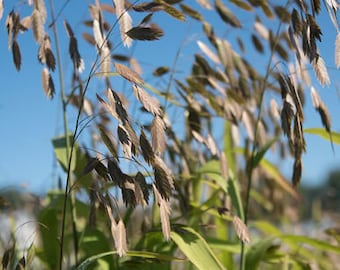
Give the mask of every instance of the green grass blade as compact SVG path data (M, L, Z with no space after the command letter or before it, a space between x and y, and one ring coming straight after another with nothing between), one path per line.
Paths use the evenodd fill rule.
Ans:
M138 257L146 259L155 259L163 261L183 261L183 259L163 254L156 253L144 251L128 251L126 255L128 257ZM104 252L90 257L84 260L76 269L79 270L83 270L87 269L88 266L94 262L104 257L112 255L117 255L117 251L111 251L107 252Z
M68 159L69 153L67 153L67 144L65 135L60 137L57 137L52 139L52 142L55 154L58 161L62 167L65 172L67 172L68 164L69 160ZM72 160L71 167L71 171L73 172L76 166L76 157L74 156ZM70 143L72 142L73 136L72 134L69 134L68 137Z
M327 141L331 141L331 137L334 144L340 144L340 133L335 132L331 132L332 137L325 129L321 128L307 128L309 129L304 129L304 133L306 133L319 136L320 137L327 140Z
M250 270L254 270L258 269L259 264L266 253L270 247L274 246L273 240L275 239L271 237L260 241L252 245L249 249L246 254L246 260L245 269Z
M237 180L235 179L231 176L228 181L228 194L230 195L232 203L233 206L236 207L238 216L244 221L244 210L241 197L239 186Z
M171 236L172 240L176 243L178 247L197 268L202 270L211 269L225 269L221 263L217 258L211 249L208 244L202 236L191 228L187 227L180 227L171 232Z
M278 167L273 164L267 160L263 158L260 162L260 166L265 170L281 188L290 194L296 199L298 200L300 199L300 195L299 194L294 188L283 176L279 170Z
M263 158L266 153L270 148L277 140L277 137L275 137L262 147L256 154L253 159L252 166L254 168L258 165Z
M278 236L281 240L287 243L295 244L297 245L306 244L322 251L328 251L333 252L340 253L340 246L333 245L321 240L299 235L280 235L282 236Z

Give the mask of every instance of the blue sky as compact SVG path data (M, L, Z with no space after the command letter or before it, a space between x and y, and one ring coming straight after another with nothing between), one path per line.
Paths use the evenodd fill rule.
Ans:
M56 161L54 160L51 140L54 136L62 134L63 130L59 87L57 73L53 74L57 92L54 100L48 100L43 92L41 84L41 73L42 67L37 60L38 45L33 41L31 30L19 36L18 40L22 55L22 68L20 72L16 71L12 61L12 56L7 47L7 31L4 26L7 15L17 1L6 1L4 16L0 22L0 49L1 53L0 96L0 121L1 125L0 146L1 151L0 160L0 181L1 187L17 187L40 193L46 192L50 188L56 186L57 178ZM147 82L151 77L152 70L162 64L172 65L178 48L185 41L178 64L179 75L187 73L193 58L193 54L200 52L196 43L197 39L203 39L200 26L196 23L189 19L186 23L179 22L166 15L158 14L154 15L153 21L158 23L164 30L165 36L159 41L147 43L138 43L133 49L144 71L143 77ZM80 52L84 59L87 67L83 75L85 76L95 56L96 51L81 39L81 33L90 30L82 25L81 21L88 18L88 5L93 1L70 1L57 25L59 37L62 45L61 50L66 89L70 87L71 72L72 66L68 54L68 42L62 23L63 18L67 18L78 38ZM327 174L328 170L334 168L340 164L340 147L335 144L335 154L333 155L330 143L312 135L306 135L307 151L303 158L304 164L303 183L319 183ZM334 46L336 31L328 18L324 14L320 24L324 30L323 42L320 48L322 56L329 65L329 71L332 81L330 87L322 87L314 83L322 98L329 108L333 119L333 130L340 132L340 125L337 119L340 114L340 100L336 90L340 85L338 70L334 70ZM321 127L321 122L319 116L313 109L308 94L305 127ZM89 95L93 97L96 92L102 93L104 89L103 83L96 81L90 84ZM205 12L206 19L217 26L226 27L217 16L211 12ZM282 162L282 168L288 178L291 174L291 168L292 162ZM31 10L16 5L22 16L29 15ZM111 40L115 44L119 44L120 38L117 30ZM57 12L64 1L57 1L55 8ZM69 115L71 125L75 120L75 115ZM137 24L143 16L139 16L133 23ZM252 29L248 27L244 31L247 35ZM194 7L198 7L195 1L191 1ZM223 29L217 29L224 33Z

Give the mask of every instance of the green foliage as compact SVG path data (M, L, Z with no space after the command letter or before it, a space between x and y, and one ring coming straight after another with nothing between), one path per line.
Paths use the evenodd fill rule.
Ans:
M172 231L171 236L172 240L176 243L179 248L195 266L199 269L206 269L210 268L215 269L225 269L221 263L216 257L212 251L208 244L200 234L196 232L192 229L188 227L177 227Z
M290 219L289 210L296 215L302 198L296 187L301 179L303 153L307 150L304 133L317 135L339 145L339 133L331 131L331 123L327 107L317 95L313 95L313 103L320 116L325 129L304 128L304 89L308 84L301 72L311 66L321 85L329 85L330 79L318 48L322 33L317 21L321 1L313 1L311 8L303 1L287 1L286 6L277 6L267 1L214 1L212 6L209 1L199 1L201 8L182 1L159 0L148 3L128 4L120 0L100 5L98 1L89 6L89 20L84 24L91 27L93 33L83 33L83 38L98 51L86 78L81 72L84 68L77 40L79 33L74 32L68 22L64 22L69 44L70 61L73 65L71 89L65 90L58 41L57 23L62 12L55 17L52 1L50 5L54 45L45 31L46 13L45 1L39 0L31 5L32 13L27 20L20 20L19 10L10 12L6 21L8 40L16 70L21 68L20 44L17 39L18 33L32 27L35 41L39 44L38 58L43 67L43 88L49 98L53 98L54 84L50 73L57 69L61 84L61 99L64 118L64 134L52 139L56 159L61 168L60 174L65 180L57 190L51 190L42 201L36 212L38 240L24 250L17 249L15 235L11 245L7 245L2 256L2 268L69 269L233 269L309 269L313 263L321 269L330 269L339 262L331 258L340 253L338 228L328 228L328 236L314 238L308 235L294 235L285 231L285 220ZM173 67L164 62L160 67L153 67L153 78L146 83L138 68L138 63L131 53L120 54L110 41L120 33L123 46L130 47L132 42L160 40L166 33L158 24L151 22L156 12L162 12L183 23L193 18L193 22L203 27L202 39L197 42L200 52L194 55L189 74L178 75L177 61L183 47L179 48ZM291 184L271 157L276 155L274 147L290 154L294 162ZM210 25L206 9L213 9L213 14L225 23L227 35L216 25ZM141 23L133 27L130 14L134 16L139 12L147 12ZM99 88L93 91L94 100L88 93L89 85L95 79ZM264 71L253 55L261 54L260 59L267 58ZM287 74L282 74L292 62L299 67ZM116 13L117 21L106 20L107 14ZM68 115L71 104L76 110L76 116ZM73 131L69 129L69 119L75 120ZM122 81L126 88L120 89L116 81ZM53 54L52 47L57 50L57 59ZM337 8L326 6L326 12ZM254 45L252 50L248 44L250 39ZM136 113L132 107L138 107L142 109ZM334 14L329 12L331 19L336 21ZM81 143L81 135L88 139ZM337 187L333 176L332 187ZM329 236L336 243L329 243ZM283 153L279 158L287 158Z

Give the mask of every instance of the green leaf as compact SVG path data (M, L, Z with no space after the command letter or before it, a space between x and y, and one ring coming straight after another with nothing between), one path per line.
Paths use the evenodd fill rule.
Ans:
M220 174L220 165L219 161L215 160L211 160L207 162L197 170L197 173L203 174L208 173Z
M146 259L155 259L163 261L183 261L183 259L175 257L162 254L144 251L128 251L126 255L126 256L131 257L140 257ZM116 255L118 253L115 251L110 251L108 252L104 252L90 257L84 260L76 269L79 270L83 270L87 269L88 266L98 260L104 257L112 255Z
M242 220L244 220L244 210L240 193L239 186L237 180L232 177L230 177L228 181L228 193L230 196L232 201L232 205L236 207L238 215L241 219Z
M34 243L32 243L29 248L28 247L26 258L28 267L31 264L35 256L35 248L33 244Z
M70 150L69 148L69 153L67 153L67 143L65 135L60 137L52 138L52 142L54 149L55 154L58 161L62 167L65 172L67 172L69 160ZM70 167L72 172L74 171L76 163L76 159L75 155L73 155L72 162ZM70 149L72 145L73 136L72 134L68 134L68 140Z
M281 234L281 231L275 226L267 221L263 220L258 220L256 221L251 223L252 228L253 227L255 227L259 230L269 235L274 235L276 236Z
M277 137L271 140L260 149L256 154L253 159L252 165L254 169L256 167L260 162L263 158L266 153L270 148L277 140Z
M208 238L207 241L210 247L214 249L219 249L217 250L225 251L230 253L239 254L241 251L240 244L238 243L231 243L227 241L213 238Z
M329 131L328 133L324 128L307 128L309 129L304 129L304 133L306 133L319 136L320 137L329 141L331 141L331 137L333 141L333 143L338 144L340 144L340 133L335 132L331 132L332 137L331 135L330 137Z
M340 253L340 246L336 246L329 243L321 240L299 235L282 235L278 237L283 241L287 243L290 243L298 245L305 244L321 250L322 251L328 251L333 252Z
M298 200L300 199L300 195L299 194L289 182L283 177L278 168L267 160L266 159L262 159L260 162L260 166L267 172L280 187L290 194L296 199Z
M235 147L234 146L232 135L232 130L231 125L232 124L227 121L225 121L224 124L224 130L223 143L224 151L228 164L229 169L234 175L237 170L236 169L236 159L234 151L233 151Z
M266 253L270 247L275 246L273 242L274 238L272 237L260 241L251 246L247 252L246 255L245 269L250 270L260 269L258 267L258 266L263 257Z
M205 240L201 235L191 228L187 227L177 227L171 232L171 236L172 240L176 243L178 247L197 268L202 270L211 269L225 269L221 263L212 251L208 244Z

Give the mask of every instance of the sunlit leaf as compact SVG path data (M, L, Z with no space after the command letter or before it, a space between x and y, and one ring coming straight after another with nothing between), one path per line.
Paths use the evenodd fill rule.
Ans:
M299 246L302 244L311 246L312 247L318 249L322 251L328 251L338 253L340 254L340 247L337 245L333 245L331 244L327 241L322 240L300 235L280 235L279 238L286 243L290 243Z
M299 200L300 199L300 195L299 194L289 182L283 177L278 168L267 160L266 159L262 159L260 162L260 166L264 169L281 188L293 196L294 198Z
M274 138L271 140L260 149L255 155L252 162L252 167L255 168L260 162L264 156L271 147L277 140L277 138Z
M178 247L197 268L202 270L211 269L225 269L221 263L217 258L203 237L191 228L187 227L182 227L178 228L174 228L171 233L171 237Z
M119 63L115 63L114 65L117 73L121 75L124 78L129 81L133 83L140 84L144 83L143 82L142 78L139 76L140 75L128 67Z
M68 138L67 136L68 144L65 136L59 137L52 139L52 142L54 149L55 154L58 161L62 167L64 171L67 171L69 162L70 151L71 151L69 148L69 153L67 153L67 146L71 147L72 145L73 136L72 134L68 134ZM73 172L76 166L76 155L73 155L72 161L70 167L71 172ZM77 145L74 146L77 147Z
M331 136L330 138L329 132L328 132L323 128L306 128L308 129L304 129L304 133L313 134L311 135L316 135L328 141L330 141ZM338 144L340 144L340 133L331 131L333 143Z

